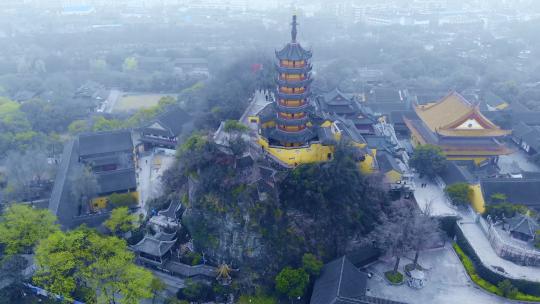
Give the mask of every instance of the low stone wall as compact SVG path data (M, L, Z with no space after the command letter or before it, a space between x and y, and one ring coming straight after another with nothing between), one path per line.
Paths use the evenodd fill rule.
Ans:
M498 256L505 259L520 265L527 266L540 266L540 252L535 250L531 250L517 246L517 245L510 243L502 238L497 230L491 222L487 221L481 217L478 217L478 223L489 241L491 246Z
M540 296L540 282L535 282L507 277L490 269L490 268L483 264L480 258L471 245L465 236L459 225L457 225L456 234L455 238L456 242L472 261L476 271L480 277L494 285L499 285L497 284L504 280L509 280L512 284L514 286L524 293L536 296Z

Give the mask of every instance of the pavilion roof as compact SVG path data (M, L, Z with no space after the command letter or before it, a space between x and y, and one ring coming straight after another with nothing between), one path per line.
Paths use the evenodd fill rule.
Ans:
M515 214L517 215L506 220L509 225L509 230L512 232L518 232L529 236L533 238L535 237L536 232L540 227L536 221L529 216L520 214Z
M161 240L155 237L146 235L140 242L132 246L133 249L139 252L142 252L153 256L160 257L164 255L172 248L176 241L175 239L167 240ZM167 234L156 236L163 239L169 239Z
M419 117L429 129L432 132L437 133L443 136L464 137L472 136L473 137L480 137L491 136L491 137L508 135L510 132L500 128L493 123L482 114L477 106L473 105L469 102L457 92L452 92L438 102L433 104L416 106L415 111ZM458 129L456 128L470 119L475 119L484 129Z

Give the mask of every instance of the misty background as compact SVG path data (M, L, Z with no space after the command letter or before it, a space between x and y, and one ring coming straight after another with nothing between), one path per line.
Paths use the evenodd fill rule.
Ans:
M220 73L219 79L238 80L237 86L243 85L241 74L260 64L271 74L273 52L290 39L290 19L293 12L299 15L299 40L304 46L313 49L315 88L322 91L338 87L345 92L354 93L364 92L370 83L415 91L428 90L448 91L453 89L482 97L483 92L492 92L510 102L513 107L540 110L540 40L536 31L540 26L540 2L532 0L487 0L465 1L429 0L401 1L367 1L197 0L118 0L114 1L94 0L3 0L0 4L0 95L19 104L3 104L2 129L8 131L0 134L0 159L10 150L24 151L35 145L46 146L49 156L56 156L60 151L62 134L81 127L81 120L93 120L92 130L117 129L116 119L129 119L136 111L107 111L101 104L113 91L178 95L181 103L199 104L202 98L193 95L193 86L206 83ZM214 85L206 88L216 100L225 95L234 96L234 85ZM206 117L207 121L223 119L227 117Z

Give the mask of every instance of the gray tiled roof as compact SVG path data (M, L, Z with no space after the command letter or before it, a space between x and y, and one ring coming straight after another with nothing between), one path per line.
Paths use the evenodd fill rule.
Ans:
M439 176L442 178L446 185L449 185L457 183L472 183L475 179L469 171L466 166L459 166L457 162L450 161L447 166L444 172Z
M171 249L175 242L175 240L167 241L162 241L155 238L147 235L138 243L131 247L138 252L145 253L157 257L161 257Z
M401 173L401 169L398 164L394 157L389 153L385 151L379 151L376 155L377 162L379 165L379 169L382 173L386 173L391 171L393 170Z
M77 216L77 210L70 199L69 172L71 167L78 163L78 159L77 148L78 144L76 140L72 140L65 144L61 160L60 165L55 178L55 181L49 202L49 210L58 217L60 224L64 226L69 226L74 216Z
M315 283L311 299L309 304L328 304L335 303L341 298L352 298L352 299L364 296L366 291L367 278L367 274L359 270L344 256L329 263L324 266L319 277Z
M173 137L178 136L182 131L184 124L190 121L191 119L190 115L186 112L180 108L176 107L165 112L158 116L156 120L146 126L146 128L149 128L156 122L165 129L168 136Z
M519 214L515 214L517 215L512 218L504 220L509 224L509 231L514 232L518 232L529 236L533 238L535 237L536 232L540 227L537 222L530 217L525 215Z
M540 207L540 179L534 178L487 178L481 180L481 187L484 198L488 204L491 200L491 195L499 193L506 195L508 203L521 204L536 208Z
M302 60L306 60L311 59L312 55L311 51L308 51L302 48L302 46L298 43L288 43L282 50L278 51L276 51L276 57L281 60L292 60L297 61Z
M129 190L133 190L137 188L135 171L133 168L127 169L101 172L96 175L100 190L100 194L106 194L116 192L120 192Z
M349 94L345 94L341 92L338 88L335 88L335 89L322 95L324 102L330 105L349 105L351 102L351 97Z
M103 132L91 133L87 133L79 135L79 155L83 157L89 155L108 153L133 150L133 144L131 134L131 132L127 130L123 130L119 131Z

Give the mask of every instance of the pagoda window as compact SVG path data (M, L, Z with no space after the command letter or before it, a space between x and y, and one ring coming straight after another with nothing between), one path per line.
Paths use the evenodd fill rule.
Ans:
M289 68L293 68L304 67L305 65L305 61L303 60L297 61L285 60L281 60L280 63L281 66Z
M279 125L278 128L283 131L290 132L294 132L303 130L307 127L305 125L297 126L293 126Z
M279 101L280 105L290 107L297 107L302 106L306 103L302 100L281 100Z
M306 114L302 112L300 113L291 114L287 113L278 113L279 117L287 119L300 119L305 117L306 115Z

